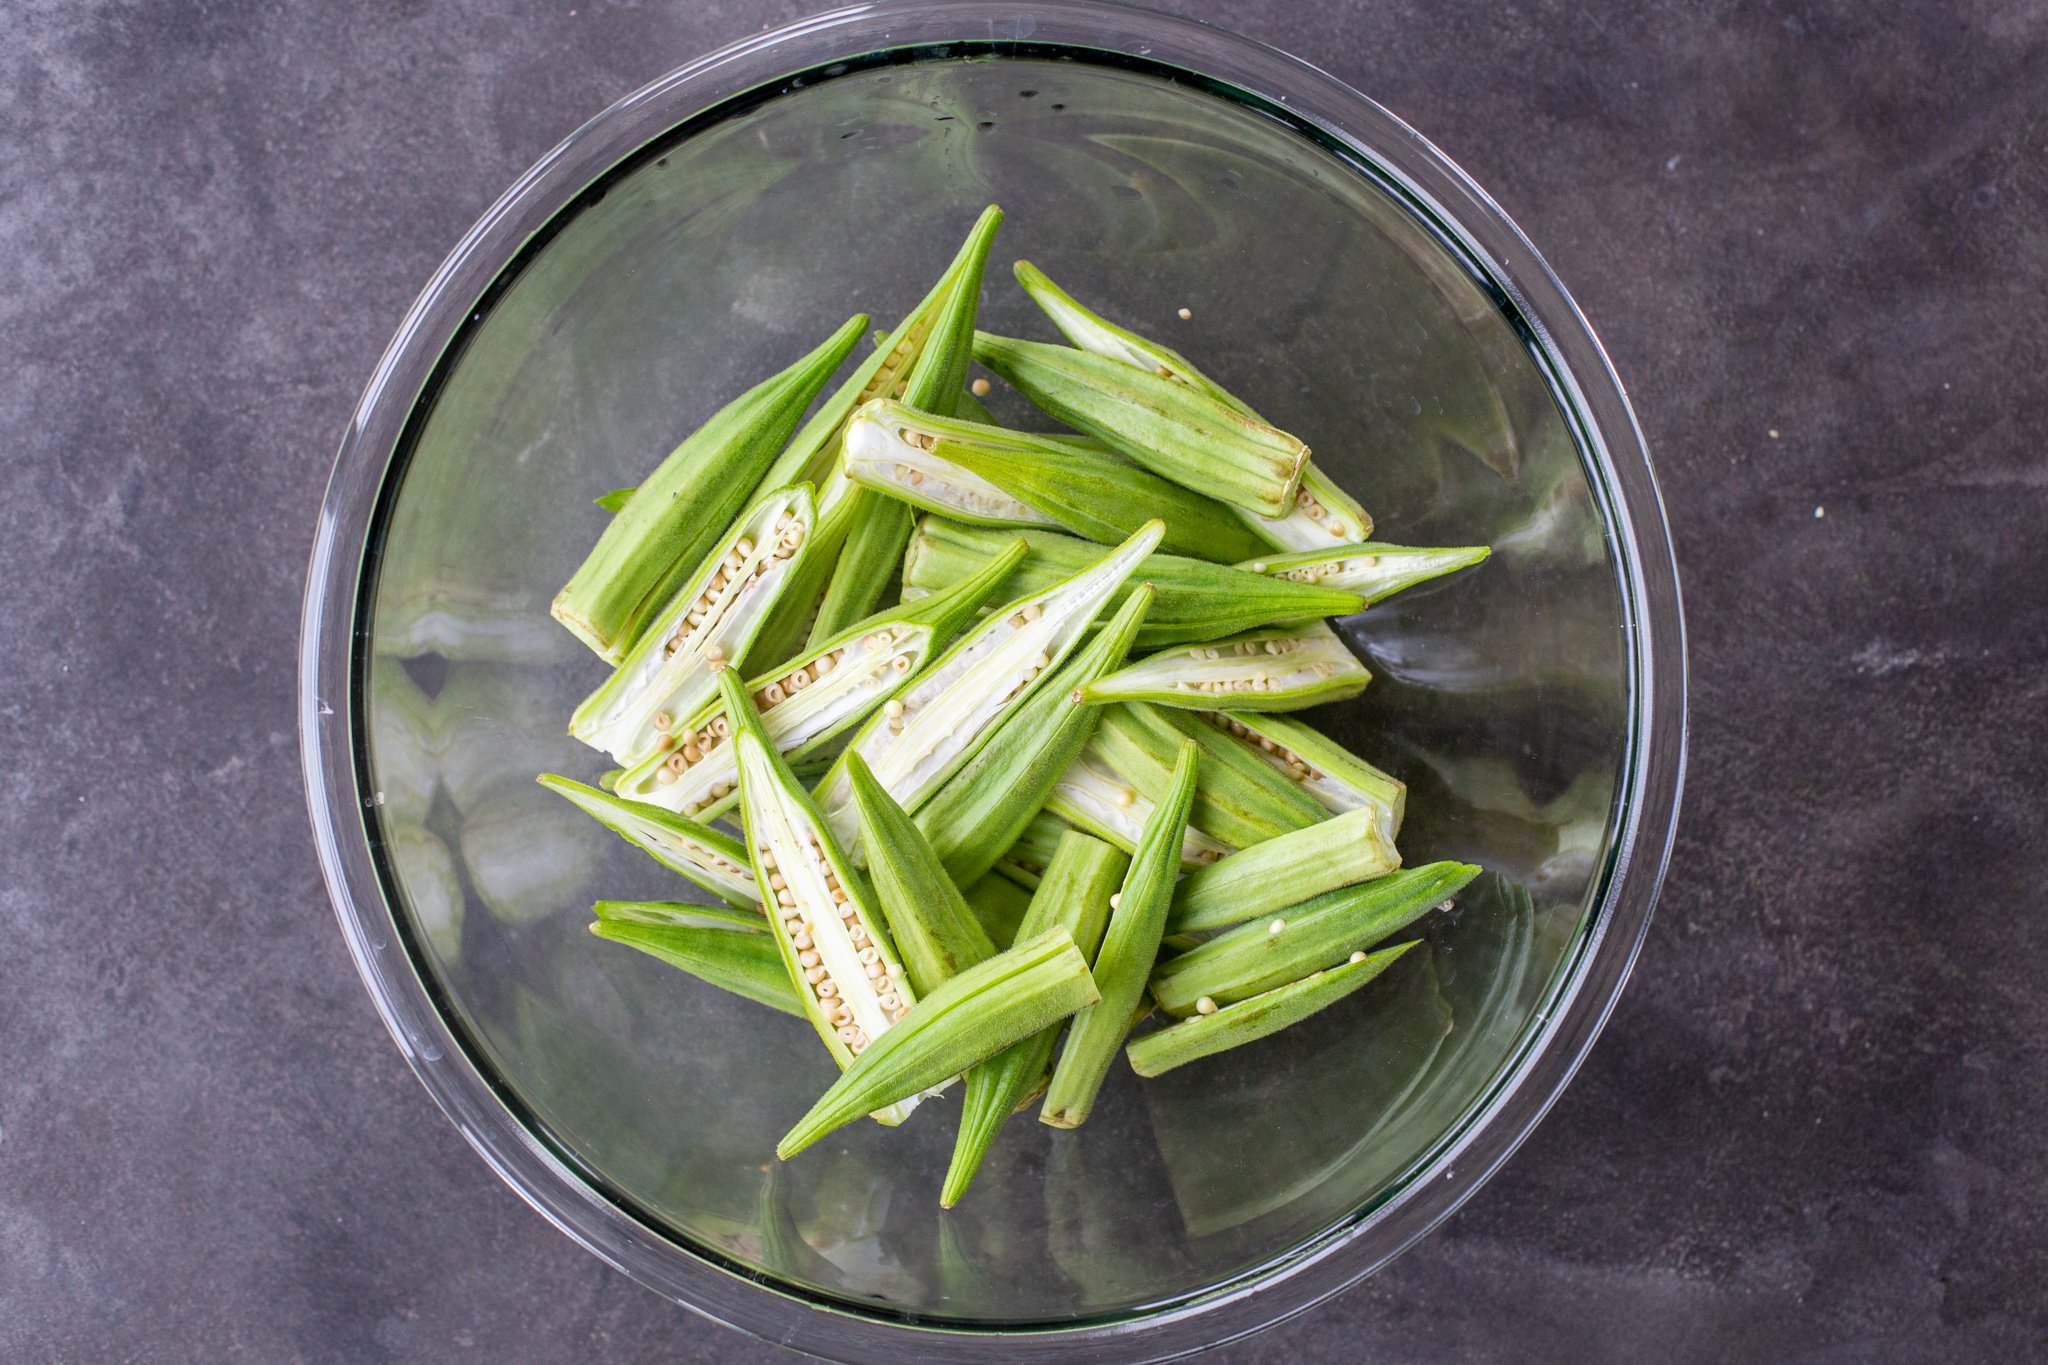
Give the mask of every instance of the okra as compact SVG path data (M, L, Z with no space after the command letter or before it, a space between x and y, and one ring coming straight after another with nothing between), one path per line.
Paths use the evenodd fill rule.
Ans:
M761 902L760 887L750 866L745 848L727 835L670 811L613 795L554 774L543 774L536 779L542 787L557 793L669 869L739 908L758 910Z
M665 459L609 522L598 542L550 607L555 618L609 662L620 664L705 554L749 501L806 408L864 330L867 318L858 314L809 355L727 405Z
M571 717L570 733L631 767L658 752L674 720L698 709L714 691L711 668L741 657L802 557L815 523L815 504L809 484L775 489L758 500L720 540L672 602L666 606L608 680L588 696Z
M877 399L860 410L849 425L846 443L847 472L856 482L940 515L979 525L1062 528L1102 544L1117 543L1155 515L1166 524L1161 550L1222 563L1258 554L1264 543L1245 529L1230 508L1152 474L1092 442L1038 436L983 423L933 416L900 403Z
M994 945L929 842L895 800L877 782L858 752L848 754L847 771L861 826L869 871L880 909L916 992L927 996L949 978L995 954Z
M607 901L596 903L590 931L597 937L629 946L720 988L802 1019L804 1012L765 920L758 911L730 911L680 903Z
M1129 648L1153 595L1149 585L1132 588L1113 617L1101 627L1029 699L998 726L980 748L917 812L916 823L939 853L947 873L963 885L987 872L1023 831L1094 730L1097 709L1081 703L1080 690L1118 665Z
M917 998L867 890L826 823L774 747L734 669L721 670L716 679L734 730L744 828L757 882L767 895L771 932L807 1016L836 1063L844 1070L905 1017ZM916 1101L879 1107L876 1117L886 1123L901 1122Z
M1045 808L1055 816L1129 853L1135 850L1139 837L1155 811L1155 801L1139 792L1098 760L1091 747L1085 747L1057 782ZM1233 847L1190 825L1185 831L1180 863L1186 869L1213 863L1233 851Z
M1070 1029L1047 1090L1040 1120L1056 1127L1073 1128L1085 1121L1114 1056L1128 1033L1145 994L1148 975L1158 953L1179 868L1181 846L1195 794L1199 751L1192 742L1184 742L1177 757L1171 787L1146 823L1119 893L1113 898L1110 920L1092 967L1100 1000L1079 1013Z
M1013 270L1022 287L1076 347L1202 391L1255 423L1265 421L1256 411L1197 369L1178 352L1110 322L1079 304L1027 261L1017 261ZM1372 521L1362 508L1311 461L1304 468L1293 507L1275 517L1243 512L1246 525L1276 548L1311 549L1337 541L1363 541L1371 535Z
M1068 931L1085 960L1094 960L1111 915L1110 903L1129 868L1129 858L1115 847L1071 829L1062 836L1018 928L1019 938L1028 938L1056 927ZM1043 1083L1060 1031L1055 1025L1026 1038L967 1073L961 1117L953 1153L941 1194L941 1207L953 1207L964 1194L1004 1121Z
M1144 701L1177 708L1208 709L1223 701L1240 711L1279 711L1300 709L1358 696L1372 677L1340 637L1321 621L1259 630L1202 644L1173 647L1144 658L1083 688L1083 699L1093 705L1111 701Z
M912 408L931 410L949 405L963 390L972 346L980 291L989 247L1003 215L993 204L983 212L945 275L941 297L916 355L896 395ZM914 516L902 503L858 489L851 495L858 504L845 543L822 599L810 640L814 644L873 610L892 577L911 532ZM845 440L841 441L841 471L847 473ZM890 349L898 351L912 343L907 335Z
M1249 418L1206 393L1166 377L1078 349L1012 339L981 332L975 336L974 358L1010 382L1039 408L1167 479L1265 517L1281 516L1293 506L1310 449L1298 437Z
M1368 950L1458 893L1481 869L1457 862L1437 862L1324 894L1279 912L1271 919L1244 924L1160 964L1150 979L1153 998L1166 1013L1182 1017L1200 1011L1205 1000L1214 1006L1228 1005L1344 962L1352 954Z
M1020 886L1035 889L1040 883L1043 874L1064 833L1073 826L1045 809L1032 815L1019 836L997 861L997 871Z
M1182 556L1152 554L1137 572L1137 577L1154 585L1157 595L1135 645L1140 648L1209 640L1276 623L1348 615L1362 608L1364 599L1355 593L1287 581ZM1082 568L1098 553L1093 545L1062 534L1026 529L997 530L969 526L928 515L920 519L904 557L903 578L906 599L942 588L977 569L1013 539L1022 537L1031 549L1008 583L1008 593L1037 593Z
M795 768L883 704L974 619L974 613L1025 550L1020 543L991 563L988 570L949 590L880 612L747 684L768 735ZM736 800L737 770L722 702L713 697L700 711L665 729L660 749L617 781L619 794L695 817L714 818Z
M1292 906L1320 894L1384 876L1399 867L1399 854L1387 837L1378 811L1362 809L1259 843L1188 874L1176 888L1167 931L1174 935L1230 926Z
M998 949L1007 948L1016 941L1020 924L1031 898L1031 891L1006 875L993 871L963 889L962 893L990 940Z
M1370 543L1345 545L1299 553L1253 557L1237 566L1249 571L1301 583L1346 589L1360 594L1369 606L1405 589L1486 560L1491 554L1489 547L1417 548Z
M1226 747L1195 725L1176 725L1172 711L1137 701L1106 708L1090 747L1100 762L1141 796L1156 802L1170 783L1170 770L1181 742L1192 740L1206 753L1190 823L1233 849L1247 848L1274 837L1318 823L1327 817L1323 809L1272 771L1239 755L1231 755L1237 762L1207 762L1206 756Z
M1406 786L1306 724L1281 715L1218 711L1196 713L1219 729L1244 741L1257 755L1333 814L1368 807L1380 812L1388 840L1397 837L1405 811Z
M1344 963L1133 1040L1126 1049L1127 1058L1136 1074L1150 1078L1189 1062L1267 1037L1338 1001L1368 983L1419 943L1413 941L1373 953L1355 953Z
M777 1145L777 1156L785 1161L864 1113L899 1105L1100 999L1087 963L1066 930L1056 928L994 956L948 980L898 1023L873 1041Z
M1044 591L1008 603L958 642L863 726L848 746L865 760L883 786L907 810L915 812L1005 718L1017 709L1078 643L1098 613L1156 544L1162 529L1156 521L1082 571ZM819 806L838 837L857 847L858 831L842 759L816 789Z

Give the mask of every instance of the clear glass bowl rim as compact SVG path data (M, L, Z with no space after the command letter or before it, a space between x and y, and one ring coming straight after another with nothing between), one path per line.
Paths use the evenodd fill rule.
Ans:
M803 19L696 59L615 103L542 157L466 234L416 300L379 363L345 432L321 509L304 598L300 652L300 739L309 809L324 880L357 968L389 1030L427 1091L499 1176L552 1223L605 1261L687 1308L760 1338L833 1359L1163 1359L1227 1342L1299 1313L1372 1274L1450 1214L1512 1154L1568 1083L1614 1006L1645 935L1673 842L1686 757L1685 642L1677 576L1665 515L1640 428L1603 348L1557 278L1506 214L1450 160L1390 112L1319 69L1277 50L1192 20L1095 0L880 0ZM1399 194L1520 318L1575 431L1609 534L1610 563L1626 608L1632 714L1615 834L1597 905L1541 1014L1486 1096L1377 1204L1279 1259L1189 1297L1108 1320L991 1326L909 1319L806 1295L674 1242L616 1203L524 1124L450 1029L404 943L370 843L355 762L365 583L375 581L370 536L404 427L436 364L472 309L535 234L619 160L693 116L784 77L881 50L948 45L977 54L1050 46L1105 53L1203 78L1265 104Z

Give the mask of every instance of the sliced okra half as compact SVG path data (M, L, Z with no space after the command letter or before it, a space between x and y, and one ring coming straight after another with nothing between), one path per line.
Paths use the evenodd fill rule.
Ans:
M974 358L1004 378L1042 410L1167 479L1215 499L1270 517L1283 515L1293 506L1310 449L1297 437L1254 419L1191 386L1076 348L1018 340L980 332L975 337Z
M1150 473L1095 442L1034 435L977 422L934 416L901 403L881 399L862 408L850 423L846 443L846 469L857 482L940 515L981 526L1018 526L1063 529L1107 545L1123 540L1152 516L1166 523L1161 550L1224 563L1257 555L1265 545L1237 520L1234 509Z
M697 710L713 694L712 668L737 660L744 653L803 555L815 522L815 504L809 484L775 489L758 500L724 536L607 681L576 708L568 728L575 737L606 752L630 767L661 751L675 721Z
M1436 548L1419 548L1370 543L1350 544L1297 553L1251 557L1237 566L1248 571L1304 584L1339 588L1358 593L1368 606L1406 589L1487 560L1491 552L1487 546Z
M1388 840L1397 837L1405 811L1406 785L1310 726L1287 716L1233 711L1212 711L1196 713L1219 729L1245 742L1257 755L1329 811L1337 814L1369 806L1380 813Z
M1137 1075L1155 1077L1175 1067L1265 1038L1333 1004L1370 982L1420 942L1413 941L1371 953L1355 952L1344 963L1203 1014L1195 1016L1130 1041L1126 1057Z
M804 1011L767 924L758 910L736 911L680 903L604 901L594 905L595 921L589 927L594 936L628 946L711 984L794 1017L804 1018Z
M1028 261L1017 261L1013 272L1027 293L1076 347L1199 390L1254 422L1265 421L1251 407L1197 369L1183 354L1106 320L1085 308ZM1304 468L1293 506L1275 517L1244 511L1244 523L1271 546L1284 549L1311 549L1339 541L1363 541L1371 535L1372 521L1362 508L1311 460Z
M1400 858L1375 810L1360 809L1246 848L1186 875L1176 889L1167 933L1182 934L1227 927L1276 912L1327 892L1385 876L1399 867Z
M949 979L893 1027L876 1038L777 1145L777 1156L785 1161L863 1113L895 1108L1100 999L1089 967L1066 930L1056 928L1001 953Z
M542 787L557 793L674 872L737 907L759 911L762 897L744 846L727 835L668 810L607 793L559 775L545 773L536 779Z
M1322 621L1252 631L1225 639L1163 649L1083 688L1083 698L1092 704L1114 701L1142 701L1186 709L1212 709L1223 706L1242 711L1288 711L1343 700L1360 695L1372 676L1337 633Z
M1025 551L1021 544L991 562L987 570L946 591L880 612L747 684L766 732L792 766L803 764L879 707L975 619L975 613ZM657 752L618 779L619 794L709 820L736 801L737 769L723 702L714 697L697 713L665 730Z
M1101 762L1091 748L1085 748L1061 776L1047 802L1046 810L1059 820L1081 829L1129 853L1136 849L1137 841L1157 804ZM1214 863L1234 851L1233 847L1190 825L1184 833L1179 864L1184 868L1195 868Z
M1152 997L1163 1011L1176 1017L1209 1012L1347 961L1354 954L1367 952L1429 911L1450 901L1481 869L1457 862L1437 862L1318 896L1264 919L1250 921L1158 964L1151 978Z
M675 597L695 567L759 487L778 488L781 482L763 484L763 477L811 401L866 327L866 315L856 315L812 353L727 405L669 455L612 517L595 547L553 601L550 611L562 624L612 664L622 663L641 638L660 625L652 619Z
M770 925L787 972L809 1019L836 1063L844 1069L906 1016L917 998L869 894L830 829L772 744L734 670L721 670L717 681L734 728L743 820L756 878L763 890ZM915 1097L899 1096L875 1116L885 1123L900 1122L915 1104Z
M1270 624L1348 615L1362 608L1363 597L1344 590L1299 583L1187 557L1154 553L1134 576L1155 586L1156 596L1135 645L1142 649L1221 638ZM1023 538L1030 550L1005 587L1008 595L1036 594L1087 566L1099 553L1096 546L1063 534L1025 528L990 529L929 515L920 519L905 554L902 579L906 598L943 588L973 572L1014 539Z
M1162 528L1155 522L1087 567L1044 591L1009 602L954 645L862 727L847 747L859 753L883 787L907 810L915 812L1080 641L1103 607L1156 545ZM817 789L818 804L836 836L856 849L859 833L843 761L836 764Z

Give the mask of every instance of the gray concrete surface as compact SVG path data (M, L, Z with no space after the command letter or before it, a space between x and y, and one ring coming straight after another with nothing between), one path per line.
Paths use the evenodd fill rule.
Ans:
M2044 1353L2048 1168L2042 781L2048 774L2048 385L2048 10L2022 0L1940 4L1247 0L1186 8L1312 58L1405 115L1496 192L1574 289L1630 384L1659 460L1692 610L1695 744L1687 821L1637 980L1581 1077L1506 1172L1422 1248L1323 1310L1216 1357L1234 1361L1993 1361ZM304 553L339 427L401 311L463 228L539 153L608 101L706 48L822 6L791 3L159 3L17 0L0 23L0 1172L0 1357L10 1360L771 1360L781 1355L667 1306L569 1244L495 1181L409 1078L350 969L316 879L293 746L293 649Z

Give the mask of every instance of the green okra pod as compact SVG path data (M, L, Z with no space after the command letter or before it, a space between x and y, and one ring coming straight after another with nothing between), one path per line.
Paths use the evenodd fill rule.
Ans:
M1271 624L1352 614L1363 606L1363 598L1354 593L1255 574L1196 559L1154 553L1136 572L1137 579L1154 584L1157 595L1135 645L1145 649L1222 637ZM904 556L903 581L906 598L942 588L975 570L1013 539L1022 537L1031 549L1008 583L1010 594L1036 593L1081 569L1097 555L1095 545L1045 530L978 528L928 515L920 519Z
M938 852L949 875L964 885L983 876L1018 838L1093 732L1097 715L1078 699L1079 690L1117 666L1138 630L1153 595L1150 587L1142 584L1128 592L1117 613L1063 663L1051 679L997 727L982 746L917 812L916 822Z
M1373 953L1356 953L1345 963L1184 1021L1132 1040L1125 1052L1132 1067L1141 1076L1154 1077L1176 1067L1269 1036L1338 1001L1368 983L1419 943L1415 940Z
M1256 411L1204 374L1178 352L1110 322L1079 304L1029 262L1017 261L1014 268L1017 279L1031 297L1076 347L1204 392L1254 422L1265 421ZM1371 535L1372 521L1365 511L1311 460L1304 468L1293 506L1277 517L1243 512L1246 525L1270 544L1283 549L1317 549L1334 541L1364 541Z
M1297 831L1283 834L1190 872L1176 888L1167 933L1182 934L1227 927L1283 910L1321 894L1384 876L1398 868L1400 860L1377 811L1362 808Z
M569 733L631 767L661 750L663 736L675 720L699 708L714 691L710 670L743 654L809 548L807 543L815 525L815 502L808 484L774 489L759 498L715 545L672 602L663 607L608 680L589 695L572 714Z
M863 726L847 747L860 753L882 785L907 810L915 812L1032 693L1077 646L1101 609L1155 546L1162 529L1155 521L1125 543L1044 591L1008 603L960 640ZM852 810L850 786L841 760L818 786L817 801L838 837L857 848L859 830Z
M1129 867L1129 858L1115 847L1071 829L1061 837L1018 928L1019 938L1028 938L1056 927L1067 931L1084 957L1092 962L1109 922L1111 897L1117 893ZM941 1207L952 1207L962 1198L1002 1125L1044 1081L1060 1031L1056 1025L1024 1039L967 1073L962 1112L952 1158L941 1193Z
M1183 1016L1234 1003L1339 964L1373 947L1458 893L1481 869L1457 862L1437 862L1324 894L1279 912L1272 919L1249 922L1159 964L1150 981L1153 998L1167 1014Z
M909 816L879 784L858 752L848 754L847 770L867 852L867 863L880 908L915 991L926 996L950 977L993 956L995 947L936 853Z
M1134 851L1157 803L1102 763L1091 740L1057 781L1045 809L1057 823L1070 824L1129 853ZM1180 866L1194 868L1216 862L1236 848L1190 824L1184 832Z
M865 315L856 315L811 354L735 399L672 452L613 517L592 551L554 600L550 611L562 624L611 663L620 663L645 632L652 618L672 597L753 494L806 408L867 326Z
M1373 766L1307 724L1283 715L1219 711L1195 713L1218 729L1241 740L1258 759L1277 770L1302 791L1334 814L1369 806L1381 814L1388 840L1397 837L1405 811L1406 784Z
M1093 442L1040 436L977 422L934 416L901 403L878 399L856 413L847 430L846 471L858 483L941 515L978 525L1062 528L1102 544L1118 543L1152 516L1165 522L1162 551L1221 563L1257 556L1266 546L1234 516L1234 509L1152 474Z
M613 795L552 773L537 777L540 786L557 793L669 869L741 909L759 909L762 895L744 847L727 835L670 811Z
M1016 942L1018 929L1031 899L1031 891L1010 877L992 871L961 891L992 943L1000 950Z
M1084 687L1082 694L1086 702L1141 701L1185 709L1210 709L1222 704L1241 711L1279 711L1300 709L1355 697L1370 683L1371 674L1329 625L1319 621L1253 631L1205 643L1172 647L1135 662Z
M948 980L863 1052L777 1145L777 1156L785 1161L863 1113L902 1103L1099 1000L1087 963L1066 930L1056 928L994 956Z
M1225 746L1195 725L1175 724L1173 710L1133 701L1106 707L1090 746L1100 764L1145 798L1156 803L1170 784L1172 767L1181 742L1193 740L1205 755L1190 824L1232 849L1244 849L1285 833L1320 823L1328 813L1265 766L1243 761L1244 755L1230 755L1239 762L1208 762L1207 758Z
M882 705L975 619L975 612L1025 549L1021 543L991 562L988 570L948 590L876 614L747 684L767 733L792 767L804 764ZM702 709L664 730L660 749L615 782L620 795L707 820L717 816L736 799L737 768L722 702L713 697Z
M982 332L975 336L974 358L1003 377L1041 409L1159 475L1211 497L1268 517L1283 515L1294 503L1310 450L1299 438L1251 418L1197 389L1152 372L1074 348L1011 339Z
M1489 547L1417 548L1372 543L1349 544L1297 553L1255 556L1237 566L1248 571L1301 583L1345 589L1362 595L1367 606L1421 583L1485 561L1491 554Z
M597 937L629 946L720 988L801 1019L805 1014L763 916L757 911L722 910L682 903L605 901L596 903L590 931Z
M1111 918L1092 968L1100 1002L1083 1010L1074 1021L1047 1090L1040 1121L1071 1129L1086 1120L1113 1058L1142 1008L1147 978L1158 952L1179 867L1182 840L1195 795L1199 751L1191 741L1182 744L1175 765L1172 784L1146 824L1121 889L1112 904Z

